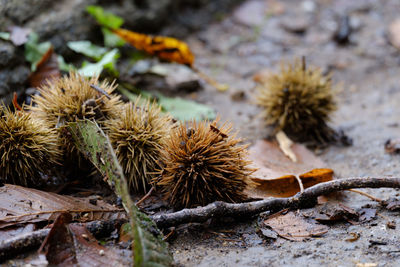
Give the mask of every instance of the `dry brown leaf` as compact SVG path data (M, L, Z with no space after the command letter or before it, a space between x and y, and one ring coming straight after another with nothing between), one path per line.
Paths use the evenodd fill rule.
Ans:
M42 56L41 60L37 63L36 67L36 71L32 73L29 77L29 83L31 87L37 88L41 86L54 79L60 78L61 74L58 63L57 56L54 52L51 46L48 51Z
M131 265L131 258L129 254L123 257L118 253L118 249L101 246L83 224L69 224L71 218L70 214L62 213L57 218L38 252L40 254L44 254L47 260L50 265L65 266L108 266L112 263L113 266L127 266Z
M248 191L248 195L254 198L277 197L289 197L295 195L300 189L296 176L297 174L305 188L312 186L319 183L329 181L333 179L333 170L325 168L325 164L309 150L302 145L294 144L290 147L296 156L297 162L290 160L281 150L276 142L272 142L265 140L259 140L249 150L250 158L254 163L253 167L258 168L251 179L257 184L254 188Z
M17 224L38 222L43 221L52 221L61 213L66 212L71 214L74 220L83 222L97 220L117 219L126 217L124 211L102 201L97 201L96 205L91 204L87 198L79 198L68 196L59 195L54 193L41 191L36 189L22 187L14 185L7 184L0 188L0 229Z
M313 221L306 220L303 216L294 211L291 211L283 215L281 211L280 213L274 214L267 218L264 222L265 225L271 228L280 236L286 239L294 241L302 241L307 238L312 237L317 237L322 235L326 233L329 229L329 227L317 223Z

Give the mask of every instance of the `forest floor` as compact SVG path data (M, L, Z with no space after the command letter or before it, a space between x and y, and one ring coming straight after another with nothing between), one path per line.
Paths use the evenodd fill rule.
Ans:
M347 135L353 139L353 145L347 147L331 146L317 153L335 173L336 178L400 176L400 156L385 153L384 146L386 140L400 137L399 125L400 111L398 105L400 98L400 51L391 45L389 29L394 20L400 18L398 14L400 3L395 0L382 2L377 0L349 1L345 0L295 1L252 0L244 2L231 13L199 32L194 33L186 38L196 56L196 66L219 81L231 86L227 92L218 92L210 86L187 97L214 107L223 121L228 120L234 123L234 127L250 144L270 134L259 115L260 111L254 104L255 95L253 75L263 69L278 72L281 60L290 61L305 56L308 65L318 66L332 73L333 81L337 86L338 111L333 116L331 124L334 128L344 130ZM176 263L183 266L395 266L400 264L400 236L398 230L389 228L387 224L390 220L400 225L399 213L387 211L374 201L351 192L345 192L340 199L341 203L356 210L366 206L377 209L378 215L371 221L352 225L348 222L333 223L325 235L300 242L290 241L279 237L275 240L265 240L256 233L257 221L229 222L218 226L191 225L177 228L177 236L170 244ZM339 44L333 39L339 21L348 15L351 30L348 44ZM400 195L397 190L385 189L363 190L383 199ZM360 236L356 241L350 241L353 232Z

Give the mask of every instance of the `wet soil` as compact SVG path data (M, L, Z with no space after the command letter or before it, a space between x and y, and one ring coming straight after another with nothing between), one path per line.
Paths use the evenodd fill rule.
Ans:
M387 30L391 22L398 17L399 1L352 1L340 0L300 1L292 0L280 1L266 0L262 1L247 1L220 21L214 23L201 32L189 36L187 40L196 55L196 66L219 81L231 85L227 92L218 92L207 84L205 89L189 96L216 109L223 120L232 121L241 136L251 143L270 134L259 115L260 110L254 105L255 85L251 77L261 69L278 70L281 60L290 60L305 56L308 64L317 66L332 73L334 82L337 86L337 100L339 108L332 118L331 124L335 129L342 128L353 140L353 145L348 147L332 146L317 153L334 170L337 178L365 176L377 177L386 176L399 176L400 155L391 155L384 152L384 144L387 139L399 137L400 99L400 51L389 44ZM301 242L294 242L279 238L275 240L265 240L256 234L257 219L251 219L246 222L227 222L214 226L185 226L178 229L176 238L170 242L176 265L190 266L358 266L362 263L376 263L369 266L400 266L400 235L397 230L386 227L389 221L400 223L399 213L387 211L371 200L351 192L345 192L341 203L358 210L366 204L378 209L378 216L370 222L353 225L346 222L332 224L328 233L318 238L314 238ZM348 16L352 30L347 44L339 44L333 39L339 22L344 16ZM399 191L391 189L364 190L383 199L399 196ZM353 242L345 240L351 237L351 233L358 233L361 237Z

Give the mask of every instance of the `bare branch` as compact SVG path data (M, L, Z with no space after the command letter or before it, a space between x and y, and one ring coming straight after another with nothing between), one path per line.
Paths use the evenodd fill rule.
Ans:
M224 217L250 217L265 211L275 212L287 208L293 209L311 207L316 204L318 196L325 195L334 192L356 188L400 188L400 178L387 178L355 178L341 179L318 184L308 188L292 197L286 198L274 198L251 202L234 204L222 202L214 202L204 207L200 207L192 209L184 209L180 211L172 213L150 216L159 227L165 227L192 222L203 222L211 218Z

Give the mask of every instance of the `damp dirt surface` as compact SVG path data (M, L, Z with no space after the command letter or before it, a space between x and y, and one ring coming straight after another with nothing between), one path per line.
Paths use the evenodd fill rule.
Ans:
M389 26L399 17L400 4L397 0L379 1L355 1L341 0L299 1L295 0L277 1L270 0L258 1L244 1L231 12L199 32L194 33L186 38L196 56L196 66L219 81L230 86L227 92L218 92L208 84L202 91L186 96L214 107L223 121L232 121L240 136L252 143L271 134L259 116L260 110L254 105L255 85L251 76L263 69L278 71L281 60L292 60L305 56L308 65L314 65L331 72L333 81L337 86L337 102L339 108L332 118L331 127L342 130L353 139L353 145L348 147L332 146L315 152L335 171L336 178L400 176L400 155L385 154L384 145L386 140L400 138L400 51L390 44ZM352 224L348 222L331 223L326 234L300 242L294 242L279 237L275 240L260 237L257 233L258 218L241 221L227 221L198 225L194 224L177 227L175 238L169 242L177 266L400 266L400 235L398 230L388 227L389 222L400 224L399 212L390 212L381 207L378 203L352 192L344 192L339 202L356 210L366 207L377 208L377 217L368 222ZM392 189L362 189L379 198L399 197L399 191ZM352 242L353 233L360 237ZM306 214L311 209L299 211Z

